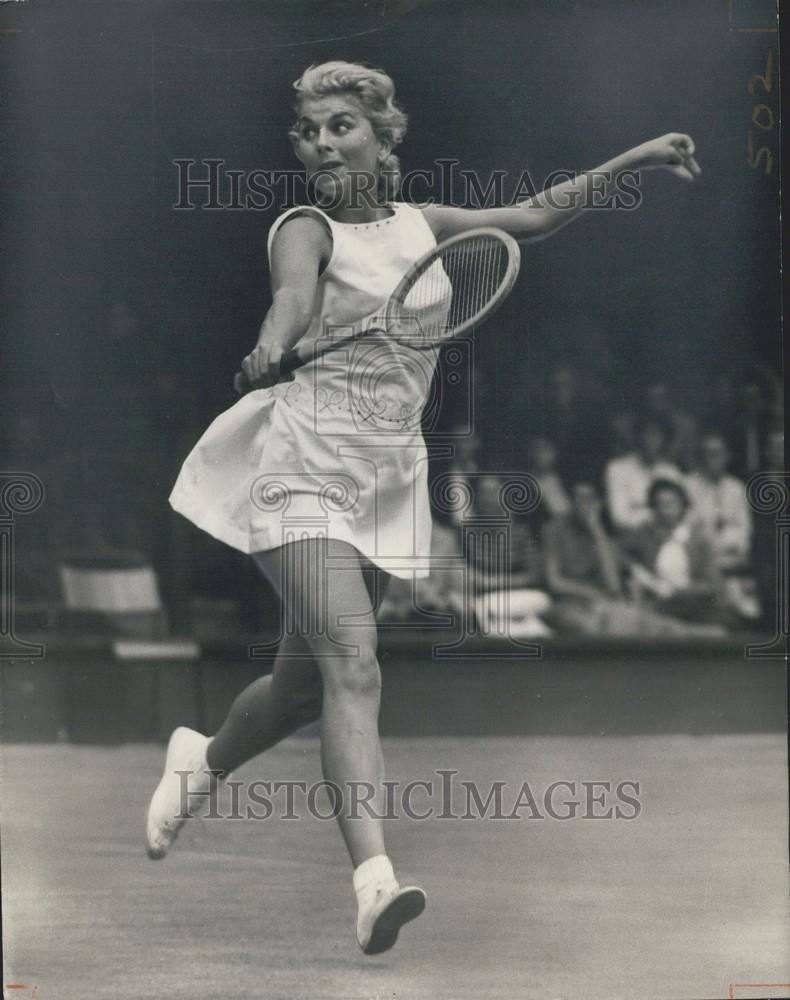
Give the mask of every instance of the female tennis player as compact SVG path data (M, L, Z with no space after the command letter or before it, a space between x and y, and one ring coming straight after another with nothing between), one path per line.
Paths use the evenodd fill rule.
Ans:
M326 782L336 789L337 818L350 855L358 908L356 934L363 953L374 954L392 947L403 924L423 912L426 896L418 886L400 887L385 848L382 819L384 767L378 732L380 681L374 611L390 577L426 577L431 533L426 450L418 419L430 385L437 352L395 348L383 332L364 337L353 349L331 352L282 379L281 360L296 345L344 333L376 314L412 263L442 240L476 227L495 227L522 241L546 238L583 212L590 175L581 175L513 207L475 210L438 205L418 206L395 200L400 164L392 149L404 138L408 118L395 101L393 81L383 71L363 65L335 61L309 67L295 83L297 119L290 133L296 155L314 184L316 204L291 209L278 216L267 237L273 297L254 348L240 365L251 390L212 423L185 460L170 497L171 506L213 536L249 554L283 599L284 627L272 674L258 679L239 695L213 738L181 726L169 740L164 773L150 803L147 821L148 856L163 858L186 820L179 772L188 772L190 799L308 722L321 719L321 759ZM596 169L598 196L614 189L621 171L662 168L689 182L700 173L691 137L674 132L630 150ZM370 790L369 807L352 814L342 807L351 784Z

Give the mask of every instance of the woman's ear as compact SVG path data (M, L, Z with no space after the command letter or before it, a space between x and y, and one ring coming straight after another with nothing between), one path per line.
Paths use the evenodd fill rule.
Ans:
M392 151L392 144L382 140L379 140L379 151L377 155L379 162L382 163L385 161Z

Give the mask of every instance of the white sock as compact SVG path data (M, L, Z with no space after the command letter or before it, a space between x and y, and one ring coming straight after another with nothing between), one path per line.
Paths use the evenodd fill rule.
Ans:
M360 864L353 874L353 887L357 894L364 893L368 890L389 884L396 883L393 867L387 855L383 854L373 857Z

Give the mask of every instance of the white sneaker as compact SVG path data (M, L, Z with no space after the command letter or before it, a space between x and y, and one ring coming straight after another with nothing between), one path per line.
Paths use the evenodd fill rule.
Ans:
M163 858L175 840L186 819L199 814L208 803L208 794L215 779L209 770L206 758L206 750L211 738L186 727L178 727L171 735L168 745L164 772L150 803L147 816L147 854L154 861ZM184 777L179 772L189 772L186 778L189 802L185 802L182 792ZM203 793L193 803L190 797L195 793Z
M401 888L396 881L377 886L371 886L369 891L358 895L359 911L357 925L357 939L361 948L366 955L378 954L389 949L395 944L401 927L421 914L426 906L426 894L421 888L413 886Z

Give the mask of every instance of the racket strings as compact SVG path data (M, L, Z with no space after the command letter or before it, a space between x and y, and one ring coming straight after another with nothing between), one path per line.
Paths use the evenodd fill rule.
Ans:
M508 272L510 261L507 249L500 239L486 235L458 242L440 251L436 258L415 280L407 290L398 306L399 339L414 346L429 345L446 338L480 314L496 296Z

